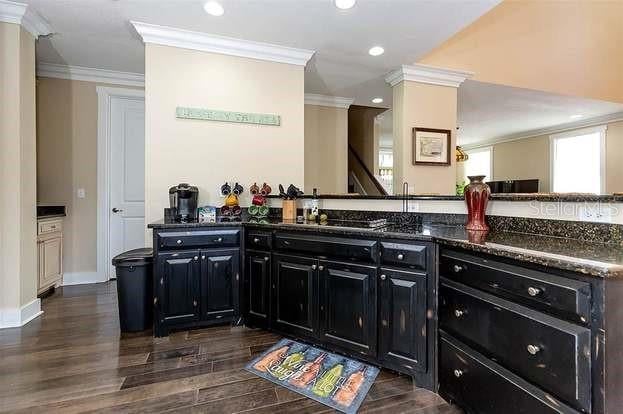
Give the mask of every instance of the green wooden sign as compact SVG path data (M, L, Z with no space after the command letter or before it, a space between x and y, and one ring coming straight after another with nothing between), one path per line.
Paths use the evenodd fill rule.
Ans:
M176 117L183 119L194 119L227 122L252 124L280 126L281 119L279 115L251 113L224 111L198 108L178 107L176 109Z

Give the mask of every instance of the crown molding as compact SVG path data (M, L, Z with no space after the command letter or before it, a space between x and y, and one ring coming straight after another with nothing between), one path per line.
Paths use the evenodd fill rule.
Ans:
M0 0L0 22L12 23L20 25L31 34L36 39L40 36L52 33L52 28L48 22L39 14L26 4L18 3L4 0Z
M305 97L304 103L307 105L313 105L320 106L333 107L347 109L354 103L354 99L350 98L331 96L316 94L305 94L304 99Z
M502 143L511 142L544 135L548 135L570 131L588 127L603 125L615 122L623 121L623 112L615 113L583 120L573 122L540 129L536 129L515 134L507 135L470 144L461 145L462 150L469 150Z
M169 27L162 26L139 22L131 21L131 23L142 38L143 42L221 54L296 65L305 66L316 51L281 46L277 45L244 40Z
M392 87L403 81L410 81L436 85L453 87L458 88L463 81L473 76L472 72L447 69L431 66L419 64L413 65L404 65L388 74L385 79Z
M145 87L144 75L139 73L124 72L77 66L70 66L48 63L37 63L37 76L64 79L104 83L117 85Z

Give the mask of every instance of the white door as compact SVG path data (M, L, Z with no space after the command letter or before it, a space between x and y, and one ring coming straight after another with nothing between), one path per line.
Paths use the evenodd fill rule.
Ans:
M134 97L111 97L110 106L110 123L109 192L110 196L109 239L109 255L108 262L109 277L114 277L115 271L111 264L111 259L118 254L131 249L145 247L145 205L144 201L145 151L145 140L144 136L145 116L144 98Z

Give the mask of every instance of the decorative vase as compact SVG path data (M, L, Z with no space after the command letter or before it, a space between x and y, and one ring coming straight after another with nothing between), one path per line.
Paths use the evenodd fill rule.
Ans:
M486 209L491 192L489 186L483 182L484 175L478 176L469 176L470 183L466 186L464 191L468 212L468 218L466 226L466 230L477 231L488 231L490 227L486 224L485 217Z

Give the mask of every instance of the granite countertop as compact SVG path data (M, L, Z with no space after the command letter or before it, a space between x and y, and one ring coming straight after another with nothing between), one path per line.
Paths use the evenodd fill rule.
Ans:
M530 201L553 202L601 202L616 203L623 202L623 193L605 194L575 193L494 193L490 195L490 200L511 201ZM452 195L419 194L399 195L363 195L351 193L349 194L318 194L317 199L370 200L434 200L441 201L464 200L464 196ZM310 199L314 197L309 194L305 194L298 198L306 199ZM275 194L267 196L269 198L280 198L280 196Z
M246 220L211 223L166 223L162 220L148 225L151 229L178 229L202 227L245 226L255 228L293 230L327 234L348 234L353 236L434 241L447 246L460 248L541 265L558 269L572 271L596 277L623 277L623 246L598 243L558 237L510 232L490 232L486 234L466 231L465 226L425 224L417 226L411 225L390 224L379 228L356 228L345 226L331 226L316 224L300 224L292 222L284 222L278 219L271 219L264 223L259 223Z

